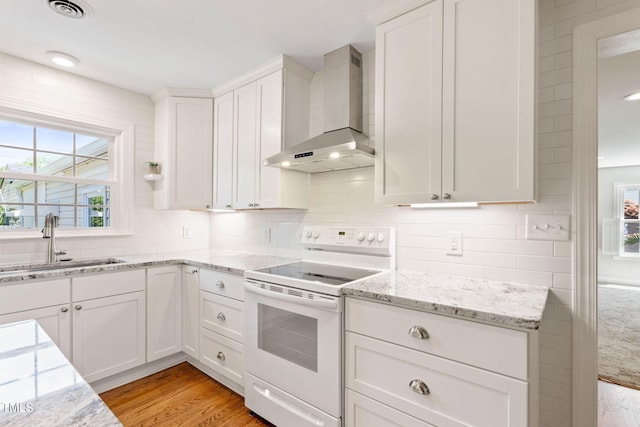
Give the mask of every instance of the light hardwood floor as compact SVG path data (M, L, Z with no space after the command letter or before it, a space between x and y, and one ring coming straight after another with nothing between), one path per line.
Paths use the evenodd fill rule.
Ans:
M598 427L636 427L640 426L640 391L601 381L598 381L598 392L599 396L598 403Z
M100 396L125 427L141 426L200 426L233 427L241 426L262 427L269 425L251 416L244 404L243 398L210 378L186 362L176 366L117 388L104 392Z

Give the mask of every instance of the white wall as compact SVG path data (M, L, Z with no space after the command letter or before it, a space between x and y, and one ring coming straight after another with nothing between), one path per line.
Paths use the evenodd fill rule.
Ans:
M135 187L135 203L129 208L135 211L134 235L123 237L87 238L58 238L58 248L66 249L69 257L78 258L96 257L208 249L209 241L208 237L209 219L208 214L200 212L163 212L154 210L152 187L142 177L146 169L145 162L153 159L154 145L153 137L154 117L153 102L146 96L6 55L0 53L0 104L17 101L31 103L61 111L81 111L86 114L104 117L115 120L132 122L135 126L135 181L127 184ZM14 240L3 239L0 235L0 263L46 262L47 241L39 238ZM199 232L192 232L192 239L182 239L182 225L188 225Z
M614 183L636 183L640 182L640 166L629 166L623 167L602 168L598 170L598 217L600 233L602 233L602 219L616 218L615 205L616 196L614 188ZM602 235L600 234L598 253L598 277L603 279L610 283L633 283L640 285L640 261L636 258L626 259L616 256L602 254Z

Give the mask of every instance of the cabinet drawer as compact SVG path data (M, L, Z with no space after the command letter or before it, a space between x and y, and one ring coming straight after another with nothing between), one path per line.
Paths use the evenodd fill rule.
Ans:
M345 427L369 427L373 426L380 427L435 427L431 425L366 397L360 394L347 389L345 395Z
M206 328L239 342L243 343L243 326L244 322L243 313L243 302L213 294L214 293L206 292L201 290L200 295L201 307L200 305L201 318L200 325Z
M351 389L426 422L439 426L518 427L527 425L528 415L528 386L525 382L454 362L414 350L348 332L346 336L346 386ZM415 391L409 384L420 381L413 388L425 387L422 394Z
M527 372L528 338L527 333L489 325L372 302L347 297L346 306L346 329L358 333L454 360L525 380L529 377ZM409 331L414 327L422 328L428 334L428 338L421 339L410 335Z
M8 285L0 285L0 314L5 314L62 304L68 304L70 296L70 279L58 279L60 280L18 282Z
M200 342L201 351L200 356L200 362L239 384L243 385L244 364L243 345L235 341L229 339L221 335L201 327L200 330L201 337Z
M146 284L145 269L131 270L76 277L72 277L72 301L79 301L139 291L144 291Z
M220 295L239 300L244 302L244 278L241 276L237 276L225 273L221 273L216 271L204 269L200 269L200 289Z

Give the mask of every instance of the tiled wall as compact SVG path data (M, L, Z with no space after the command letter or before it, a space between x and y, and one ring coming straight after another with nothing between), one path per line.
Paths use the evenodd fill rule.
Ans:
M154 117L153 104L149 97L71 74L6 55L0 54L0 106L4 101L32 103L59 111L82 111L86 114L135 123L135 181L127 184L135 187L135 203L129 208L135 211L134 235L125 237L83 238L58 238L58 247L66 249L69 257L80 258L134 254L207 249L209 244L208 234L209 222L208 214L197 212L167 212L153 210L152 186L141 178L146 169L146 161L153 159L154 147L153 135ZM0 239L0 263L45 262L47 243L42 238L14 240ZM182 225L191 226L193 230L202 230L203 232L192 232L192 239L182 239Z
M572 342L571 304L572 300L572 243L524 240L525 213L572 214L572 31L575 26L640 6L640 1L604 0L539 0L539 106L538 171L539 203L535 205L484 206L478 209L440 210L412 210L408 208L378 206L373 203L373 172L372 168L312 175L311 182L312 206L306 213L282 211L241 213L237 224L233 215L223 218L214 214L211 221L212 247L223 247L232 240L236 249L243 249L244 238L252 243L246 249L291 255L300 249L295 243L296 221L307 223L388 224L397 228L398 268L453 274L547 286L551 292L540 333L540 426L571 426ZM365 130L375 139L373 53L365 53L364 58L364 108ZM322 73L318 72L312 82L311 136L322 132ZM464 232L464 254L460 257L446 256L444 234L452 230ZM272 241L268 243L261 240L265 228L272 229Z

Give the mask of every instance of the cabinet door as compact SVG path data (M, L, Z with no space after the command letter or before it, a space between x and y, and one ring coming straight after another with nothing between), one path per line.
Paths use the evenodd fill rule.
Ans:
M200 292L199 285L199 269L185 265L182 269L182 351L198 361L200 353L199 336L200 315L199 308L199 296Z
M263 165L263 160L282 151L283 137L282 133L283 119L282 115L283 99L283 71L278 71L257 81L258 127L258 143L259 150L256 167L259 172L258 180L259 184L258 207L271 208L280 207L281 182L280 178L281 174L281 169Z
M69 303L60 305L24 311L0 316L0 324L4 324L9 323L32 319L36 320L45 331L49 337L57 346L62 352L68 360L71 360L71 314L69 308Z
M477 201L488 202L511 201L529 201L534 199L534 118L535 0L453 0L445 2L444 10L443 87L443 193L450 193L452 201Z
M214 119L213 160L214 164L213 171L213 208L218 209L230 209L233 205L233 156L234 98L233 91L214 100Z
M234 91L234 132L235 136L234 155L234 163L236 167L233 180L234 188L234 208L246 208L253 207L256 201L256 191L257 175L256 166L257 162L256 137L257 126L256 81Z
M169 116L170 124L170 152L169 161L171 165L167 178L170 182L169 188L170 196L170 208L177 209L203 209L211 207L212 189L212 136L213 104L211 99L171 97L169 101L170 112Z
M376 27L376 164L375 168L376 184L376 202L398 204L430 201L432 196L440 198L441 188L441 110L442 52L442 1L438 0Z
M143 364L145 363L145 291L140 291L126 294L77 302L73 302L73 341L72 345L74 366L87 382L92 382Z
M146 291L147 321L147 363L178 352L182 351L181 330L181 291L180 282L181 270L177 265L167 267L147 268L147 287Z

